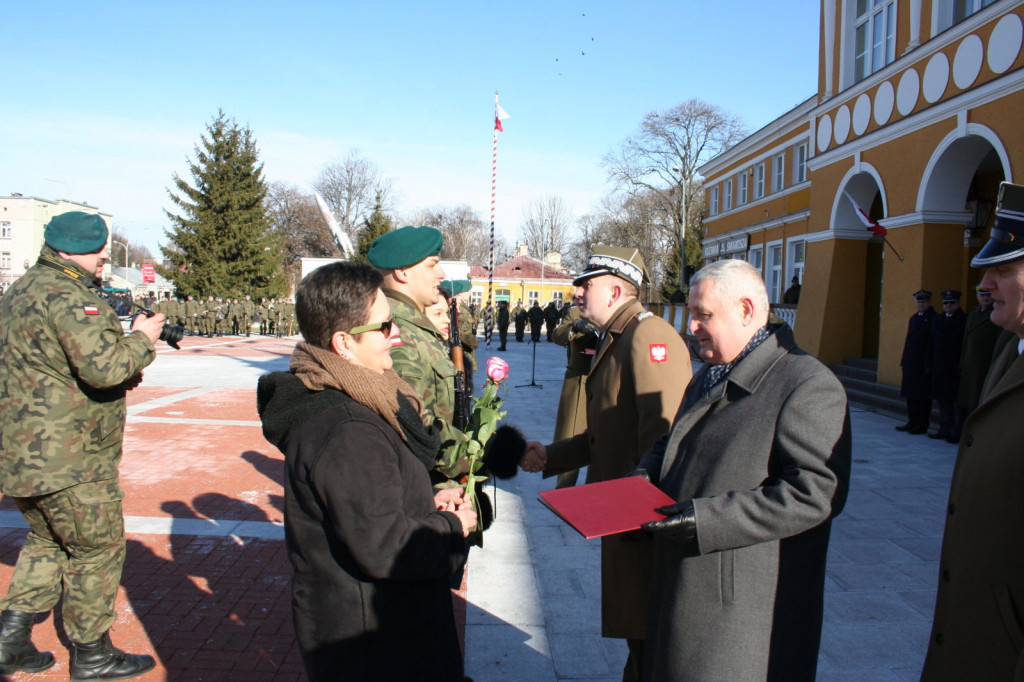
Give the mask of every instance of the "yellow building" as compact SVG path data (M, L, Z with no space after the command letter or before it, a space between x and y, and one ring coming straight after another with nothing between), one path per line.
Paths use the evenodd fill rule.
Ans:
M1004 0L822 0L817 94L701 167L706 189L705 259L744 258L762 270L772 302L777 304L794 276L803 284L794 328L799 345L828 364L854 357L878 358L878 380L898 385L900 356L916 290L960 289L967 308L974 304L971 293L983 274L968 267L970 259L984 243L1000 181L1014 181L1013 166L1024 161L1024 128L1016 118L1024 106L1024 27L1022 2ZM866 228L859 210L888 230L885 239Z
M555 263L560 259L547 258L544 262L525 255L520 255L508 261L495 265L493 277L494 305L497 301L506 300L512 306L521 301L528 309L536 301L542 308L553 300L558 306L571 304L574 290L572 283L574 276L566 272ZM472 284L472 300L479 305L486 306L490 278L486 267L473 265L470 269L470 280Z

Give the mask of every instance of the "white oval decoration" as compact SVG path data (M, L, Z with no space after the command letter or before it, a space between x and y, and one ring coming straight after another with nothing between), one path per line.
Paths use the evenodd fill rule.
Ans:
M903 73L898 86L896 100L898 112L905 116L912 112L916 105L920 90L920 79L915 69L911 68Z
M892 113L895 99L894 89L890 81L885 81L879 87L875 94L874 101L874 119L877 125L881 126L887 123Z
M987 60L989 67L994 73L1001 74L1011 68L1019 55L1024 37L1024 32L1020 17L1015 14L1006 14L996 25L989 40L987 55Z
M936 53L929 61L925 70L922 86L922 93L927 103L933 103L939 100L944 93L949 81L950 66L948 58L942 53Z
M817 139L817 143L819 151L824 152L828 147L831 140L832 132L832 121L830 116L826 114L818 119Z
M981 39L976 35L970 35L961 42L954 57L953 68L953 81L959 89L966 89L972 85L980 73L984 55L984 47Z
M854 134L859 136L863 134L869 125L871 117L871 101L868 95L865 93L858 97L854 105L852 123Z
M847 105L843 105L835 112L834 131L834 138L837 144L843 144L847 139L850 131L851 117L850 109Z

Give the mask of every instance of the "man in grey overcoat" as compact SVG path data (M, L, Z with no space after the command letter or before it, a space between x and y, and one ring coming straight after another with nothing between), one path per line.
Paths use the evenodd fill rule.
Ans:
M795 345L791 328L784 324L768 325L768 297L758 271L742 260L726 260L710 264L696 274L690 284L690 330L699 341L705 365L690 381L672 429L640 460L640 472L679 503L658 510L669 518L643 525L655 537L653 579L644 679L669 681L746 680L814 680L821 632L826 559L832 518L843 509L850 475L851 439L846 393L830 370Z

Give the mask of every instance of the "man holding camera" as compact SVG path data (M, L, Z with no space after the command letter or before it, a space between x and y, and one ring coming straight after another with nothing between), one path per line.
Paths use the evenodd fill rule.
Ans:
M108 632L115 619L115 599L125 557L125 540L118 469L126 414L125 392L141 383L141 370L155 359L154 343L160 336L166 318L161 314L136 317L130 334L124 335L117 315L99 295L99 281L107 258L108 225L97 215L71 211L54 217L46 227L39 260L14 284L0 302L0 491L14 500L30 528L17 562L7 595L0 604L0 673L39 672L54 665L53 654L37 651L30 640L31 626L63 597L63 627L72 644L70 671L72 680L120 680L146 672L156 665L150 656L126 654L112 646Z

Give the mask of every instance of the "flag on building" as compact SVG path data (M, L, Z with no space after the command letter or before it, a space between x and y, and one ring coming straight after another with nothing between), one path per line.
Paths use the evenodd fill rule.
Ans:
M862 210L849 194L844 189L843 193L846 197L853 207L858 217L867 229L882 237L887 236L887 229L874 220L870 219L868 215Z

